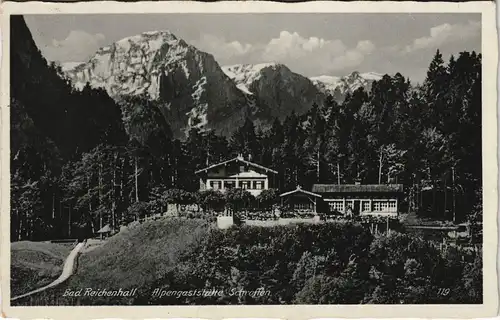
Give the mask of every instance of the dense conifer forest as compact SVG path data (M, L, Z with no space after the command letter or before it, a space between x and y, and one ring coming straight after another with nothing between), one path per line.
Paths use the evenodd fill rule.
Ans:
M104 90L91 89L89 85L81 91L75 90L56 65L47 63L37 48L22 17L12 17L11 25L11 240L34 240L89 236L107 222L115 227L131 219L130 214L136 215L137 208L152 202L158 195L173 189L196 193L199 184L194 172L203 167L240 154L251 155L253 161L278 171L279 190L287 191L299 184L308 189L315 183L352 183L358 179L365 183L402 183L406 189L403 210L438 219L461 221L480 218L482 197L481 82L481 54L474 52L461 52L446 58L438 51L430 62L426 79L422 84L414 84L402 74L386 75L374 84L370 93L360 89L349 95L340 106L329 97L322 106L313 105L306 114L293 114L280 123L277 119L269 130L262 131L249 120L228 138L191 128L185 140L174 139L169 126L169 119L161 111L161 102L149 100L147 96L124 97L118 101L111 99Z

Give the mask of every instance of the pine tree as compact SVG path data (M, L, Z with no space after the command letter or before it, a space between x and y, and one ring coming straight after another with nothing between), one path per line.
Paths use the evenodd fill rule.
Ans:
M256 133L256 130L254 125L250 118L246 118L244 123L237 131L232 134L230 141L230 147L236 152L242 155L246 158L259 158L260 155L259 138Z
M423 83L424 97L429 107L428 115L426 121L432 126L441 127L444 120L444 111L446 107L446 104L444 100L444 96L447 89L448 81L448 73L441 54L438 49L428 69L426 78Z

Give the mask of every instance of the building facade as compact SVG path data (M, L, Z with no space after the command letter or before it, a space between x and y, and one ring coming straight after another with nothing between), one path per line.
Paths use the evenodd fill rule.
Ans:
M318 194L302 189L300 185L294 190L280 194L280 199L281 207L291 211L300 212L309 212L316 213L318 209L318 204L321 200L322 196Z
M324 184L314 184L311 192L321 195L324 203L324 209L329 212L337 212L342 214L365 215L392 216L397 216L399 211L399 205L400 199L403 193L403 185L399 184L374 184L366 185L358 184L346 185Z
M280 195L282 207L286 210L291 210L301 212L326 213L336 213L342 215L366 215L389 216L397 216L399 211L399 205L400 199L403 193L403 186L399 184L378 185L346 184L342 185L328 184L315 184L312 188L312 192L304 190L299 187L295 190L284 193Z
M195 172L200 178L200 191L209 190L218 190L224 193L227 189L238 188L248 190L252 195L257 196L264 190L274 187L276 171L265 167L245 159L241 155L223 162L215 164L199 170Z

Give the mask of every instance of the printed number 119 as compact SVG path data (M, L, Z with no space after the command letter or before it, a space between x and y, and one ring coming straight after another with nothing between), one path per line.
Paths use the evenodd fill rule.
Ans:
M438 288L438 292L437 290L438 295L444 296L448 296L450 292L450 289L448 288Z

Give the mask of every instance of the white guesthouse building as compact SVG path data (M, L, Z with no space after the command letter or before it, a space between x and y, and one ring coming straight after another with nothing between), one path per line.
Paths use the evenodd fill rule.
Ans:
M196 171L195 173L200 177L200 191L209 190L209 189L218 190L224 193L227 190L233 188L239 188L247 190L254 196L258 196L262 191L274 187L276 171L244 159L241 155L229 160L218 163Z

